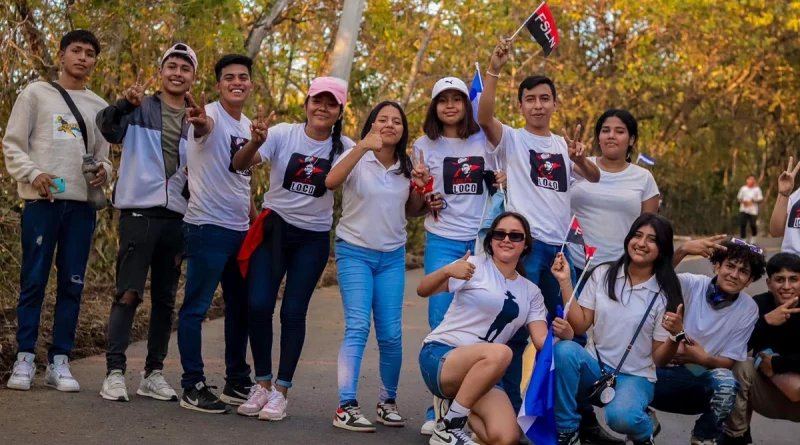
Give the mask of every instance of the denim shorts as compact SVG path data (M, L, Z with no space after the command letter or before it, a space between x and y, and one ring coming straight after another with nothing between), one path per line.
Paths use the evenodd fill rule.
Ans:
M423 380L430 392L435 396L442 399L451 399L456 395L450 396L444 395L441 389L440 381L441 377L441 371L447 355L456 348L455 347L434 341L423 345L419 357L420 368ZM498 383L493 387L504 391L502 384Z

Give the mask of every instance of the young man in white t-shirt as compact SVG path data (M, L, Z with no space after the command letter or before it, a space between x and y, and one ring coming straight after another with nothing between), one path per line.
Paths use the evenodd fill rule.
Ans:
M204 93L198 106L190 94L186 114L191 126L188 131L189 146L187 151L188 177L190 197L184 220L184 229L187 269L185 297L179 314L178 345L184 371L181 383L184 391L179 405L185 408L208 413L226 413L229 404L242 404L246 399L251 385L250 368L246 361L248 338L248 285L239 271L237 257L250 225L257 215L250 191L250 169L242 171L233 168L232 157L246 145L260 146L266 138L266 122L260 109L258 121L253 123L241 112L252 89L251 76L252 60L245 56L232 54L222 57L214 67L220 100L206 105ZM201 330L216 289L221 283L225 304L225 349L226 383L221 400L205 385L201 347Z
M553 81L543 76L532 76L521 82L518 93L518 109L525 119L525 127L515 129L504 125L494 117L495 96L500 72L508 61L511 48L509 39L499 42L492 54L478 110L478 121L492 147L488 151L507 161L508 209L521 213L529 222L534 243L532 252L524 262L528 278L542 290L548 312L555 315L557 306L562 304L558 282L550 271L555 257L561 250L568 231L571 218L569 189L571 176L577 175L593 182L599 182L600 172L596 165L587 159L587 151L581 142L551 134L550 121L557 108L557 98ZM520 408L521 398L516 391L521 380L522 354L528 341L523 329L508 343L514 352L514 359L504 380L505 389L513 388L509 395L516 410ZM564 251L572 271L571 276L575 277L574 268L568 251ZM579 128L572 137L579 138Z
M750 242L752 243L757 235L757 219L759 208L759 204L764 200L762 190L756 184L756 180L755 176L751 175L746 178L746 184L740 188L737 197L738 202L740 203L739 212L740 235L742 239L746 239L748 225L750 226L752 235Z
M795 190L795 178L800 168L800 161L793 167L793 158L790 157L787 169L778 177L778 193L770 219L769 232L771 237L783 237L781 251L800 254L800 188Z
M675 336L681 343L673 361L668 367L658 368L654 398L651 407L668 412L691 415L701 414L692 432L691 444L713 444L723 434L723 423L733 409L739 385L732 371L734 364L747 359L748 343L758 317L758 306L743 289L763 276L766 264L762 249L739 240L724 241L710 257L715 273L715 278L687 273L679 274L684 300L684 332ZM676 261L680 259L681 253L676 253Z

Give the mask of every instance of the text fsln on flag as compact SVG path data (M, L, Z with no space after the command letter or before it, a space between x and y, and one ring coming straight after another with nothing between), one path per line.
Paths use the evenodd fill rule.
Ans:
M559 35L554 18L548 6L543 2L526 21L523 26L530 32L534 40L542 47L544 56L549 56L553 49L558 45L560 40Z

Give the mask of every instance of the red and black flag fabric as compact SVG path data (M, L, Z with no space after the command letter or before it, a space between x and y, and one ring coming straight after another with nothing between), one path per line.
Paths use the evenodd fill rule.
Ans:
M583 230L580 225L578 221L576 216L573 216L571 222L569 231L566 238L566 242L584 246L585 256L587 261L593 257L597 249L596 247L593 247L587 244L586 243L583 236Z
M559 43L560 39L554 18L548 6L543 2L526 21L523 26L528 29L534 39L543 49L544 56L547 57Z

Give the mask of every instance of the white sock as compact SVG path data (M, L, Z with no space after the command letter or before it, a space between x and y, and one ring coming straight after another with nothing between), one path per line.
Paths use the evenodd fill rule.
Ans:
M457 418L468 417L471 411L470 409L464 407L454 400L450 406L449 410L445 416L445 420L450 421Z

